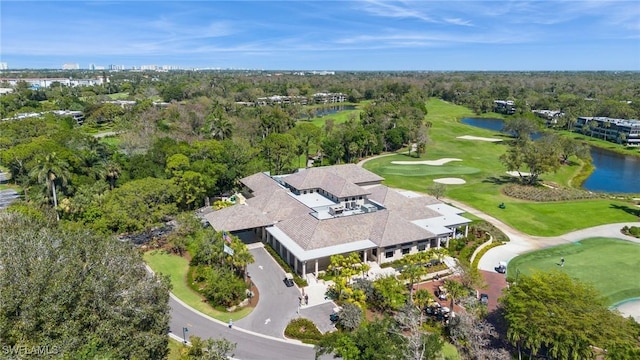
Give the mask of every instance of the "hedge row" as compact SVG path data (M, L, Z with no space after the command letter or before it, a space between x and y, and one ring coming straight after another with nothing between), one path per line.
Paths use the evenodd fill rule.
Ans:
M306 279L301 278L291 267L289 264L284 261L284 260L270 244L265 244L265 248L282 268L287 272L293 274L294 278L294 282L301 287L305 287L308 285Z
M480 260L485 253L492 248L503 245L505 244L502 242L493 242L479 251L474 259L473 263L471 265L471 269L477 269ZM498 265L497 263L496 266Z

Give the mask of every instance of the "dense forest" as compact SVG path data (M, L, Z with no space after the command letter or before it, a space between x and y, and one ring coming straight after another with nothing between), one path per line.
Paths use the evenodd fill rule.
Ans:
M43 116L0 122L0 163L8 169L14 183L24 189L24 199L30 203L53 206L57 216L68 222L80 224L108 233L127 233L147 230L183 211L203 206L207 197L228 193L236 188L238 179L258 171L269 171L276 174L291 172L314 157L315 165L351 162L386 151L395 151L412 143L418 157L428 146L430 123L425 120L427 98L434 97L469 107L479 114L491 113L494 99L514 100L517 112L509 117L540 126L543 122L531 113L531 109L551 109L566 113L555 126L570 129L576 116L605 116L631 119L640 117L640 74L605 72L480 73L450 72L340 73L330 76L258 72L24 72L3 74L7 79L23 77L86 78L104 77L104 85L68 87L54 83L51 87L35 89L20 81L14 91L0 97L0 116L7 118L21 113L40 112ZM348 104L357 105L357 111L349 111L346 119L328 115L320 125L308 121L318 109L332 104L313 103L313 95L320 92L344 93ZM310 99L306 102L249 106L259 98L276 95ZM71 118L52 115L49 110L80 110L84 115L82 126ZM97 132L110 132L119 136L105 139L93 136ZM131 101L117 104L114 99Z
M583 131L574 127L577 116L601 116L640 120L640 73L590 72L481 73L463 72L347 72L324 76L284 72L138 72L28 71L2 73L0 88L9 88L8 79L43 77L65 79L103 78L103 85L70 87L57 83L45 88L35 88L23 80L0 100L0 169L9 173L9 185L21 192L21 198L0 219L1 274L4 267L16 270L12 277L27 276L33 265L45 295L68 290L45 285L85 265L81 260L66 267L58 259L87 254L107 263L103 269L131 278L139 287L130 291L154 316L146 327L120 322L121 314L104 304L104 326L127 326L126 333L146 332L153 343L145 344L139 338L125 345L122 339L100 338L103 328L88 329L95 324L80 324L59 335L56 328L27 327L20 317L0 316L15 332L0 331L9 345L23 344L22 334L36 334L65 351L74 347L69 341L83 333L85 345L69 353L71 357L106 353L118 358L161 358L166 355L167 281L145 276L139 256L110 237L143 234L174 223L173 234L168 236L169 247L177 253L190 252L194 281L205 285L203 295L213 303L231 306L246 295L246 265L253 260L241 241L202 227L191 213L220 197L230 196L240 188L239 179L262 170L282 175L303 167L356 162L372 155L402 150L418 158L428 150L432 128L426 104L431 97L464 106L479 115L506 119L506 129L516 135L500 160L509 169L527 165L531 173L526 186L533 186L541 173L554 170L574 156L588 162L586 147L553 130ZM324 349L340 354L348 350L339 344L361 343L367 338L397 346L403 339L376 339L368 335L389 328L384 320L367 325L348 336L327 338ZM89 287L86 282L75 287L78 302L98 301L104 292L128 291L108 282ZM529 141L529 135L549 124L531 112L535 109L557 110L564 113L539 142ZM32 260L48 239L59 239L49 261L59 274L48 278L47 269ZM222 251L210 252L226 243L238 254L229 268L217 269L214 264L229 260ZM514 100L516 111L510 115L494 113L494 100ZM17 303L2 314L19 313L47 325L45 313L22 311ZM472 333L454 335L470 355L477 353ZM69 303L49 304L59 324L66 324L65 306ZM540 345L516 337L508 340L534 354ZM23 257L5 258L17 241L26 241ZM318 110L348 105L350 109L318 118ZM53 110L82 111L83 119L56 115ZM321 101L318 93L345 96L340 103ZM634 340L620 337L620 348L635 353ZM274 96L290 97L291 101L259 104L258 100ZM111 253L127 260L119 266L109 263ZM7 277L1 288L20 292ZM39 301L38 297L25 294L18 302ZM433 350L442 347L436 335L426 340L433 341ZM502 350L487 357L509 358ZM521 300L505 299L505 307ZM118 307L120 298L108 300ZM479 326L469 320L469 330ZM508 320L520 326L519 318ZM86 280L96 275L88 272Z

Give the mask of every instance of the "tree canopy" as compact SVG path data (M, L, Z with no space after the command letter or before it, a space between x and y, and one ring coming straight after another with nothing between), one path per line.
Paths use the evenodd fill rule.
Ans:
M140 256L131 247L112 238L99 236L85 230L65 230L14 212L2 212L0 216L0 346L47 346L52 353L41 355L47 358L64 356L69 359L92 358L96 356L116 358L155 359L166 357L167 352L169 309L169 280L148 274Z
M504 316L508 326L507 333L508 340L520 350L524 350L534 355L546 355L556 359L576 359L591 358L593 354L593 347L607 349L607 358L616 359L635 359L640 357L640 345L638 339L640 332L640 325L631 319L627 319L608 309L602 296L591 286L572 279L566 274L559 271L537 272L530 276L520 275L518 281L505 290L503 297L499 300L504 310Z

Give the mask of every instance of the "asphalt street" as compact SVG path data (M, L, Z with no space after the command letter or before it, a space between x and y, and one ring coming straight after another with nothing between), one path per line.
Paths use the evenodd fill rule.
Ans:
M265 360L269 359L296 360L315 359L315 349L311 346L262 335L245 330L235 325L230 329L227 324L205 316L186 306L172 296L169 303L171 308L170 330L174 335L183 338L183 328L187 327L186 338L197 335L203 339L212 338L224 338L237 344L233 358L243 360Z
M0 210L8 207L11 203L19 198L19 194L15 190L11 189L6 189L4 190L0 190ZM8 177L6 173L0 172L0 184L4 184L8 181Z
M238 326L266 335L283 338L285 329L290 320L298 316L298 310L300 291L296 286L286 287L283 281L285 273L270 255L262 246L250 250L255 260L248 268L251 279L258 289L259 293L259 301L255 309L246 317L236 322Z

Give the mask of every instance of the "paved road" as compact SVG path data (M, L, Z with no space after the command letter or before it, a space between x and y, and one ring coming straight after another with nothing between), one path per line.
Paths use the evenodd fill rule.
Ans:
M186 336L198 336L204 339L211 338L224 338L238 345L234 353L234 359L247 360L280 359L285 360L296 360L315 359L315 351L313 346L303 344L297 340L284 340L284 330L290 319L297 316L299 289L295 287L286 287L283 282L284 272L263 247L257 247L250 250L256 261L247 268L259 292L259 300L258 304L251 314L244 318L235 322L232 328L228 328L228 323L219 321L202 314L183 303L172 295L170 300L171 314L170 329L174 336L183 337L182 330L184 326L189 329ZM326 360L334 358L328 354L320 358Z
M253 256L255 261L247 267L252 280L258 289L259 293L259 301L255 309L246 317L237 321L237 325L263 334L281 338L284 338L284 331L289 321L297 316L300 292L296 286L292 287L286 287L283 281L285 273L270 255L263 247L258 247L250 250Z
M108 132L104 132L95 134L92 136L95 138L101 138L118 135L121 132L109 131Z
M315 351L313 347L255 333L242 329L236 325L231 329L224 323L201 314L179 301L172 295L169 303L171 308L170 332L182 339L182 327L188 328L187 337L198 336L204 339L211 338L224 338L237 344L234 354L234 358L244 360L260 360L269 359L296 360L315 359Z
M9 206L13 202L19 198L19 194L15 190L11 189L6 189L4 190L0 190L0 210L1 210ZM0 184L8 183L8 176L6 173L0 172Z

